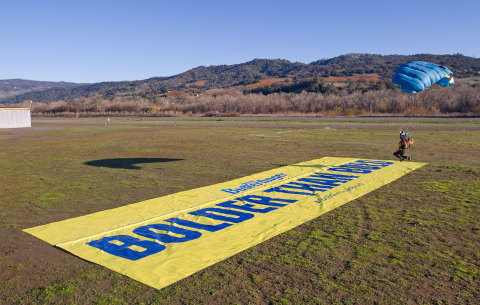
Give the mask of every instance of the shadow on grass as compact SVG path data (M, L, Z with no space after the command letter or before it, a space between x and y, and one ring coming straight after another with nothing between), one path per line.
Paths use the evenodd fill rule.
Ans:
M160 158L117 158L113 159L106 159L96 160L83 163L91 166L104 167L124 169L141 169L141 167L135 165L145 163L170 162L173 161L180 161L184 159Z

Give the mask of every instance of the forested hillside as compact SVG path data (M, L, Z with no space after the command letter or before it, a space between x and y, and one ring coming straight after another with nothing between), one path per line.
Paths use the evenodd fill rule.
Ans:
M99 97L107 99L112 99L120 97L143 98L151 101L181 92L188 95L212 94L217 96L216 89L228 90L232 88L241 93L257 93L268 94L277 92L288 92L299 93L303 91L334 94L342 90L348 92L375 90L391 88L391 77L397 67L406 62L414 60L428 61L447 66L453 70L456 78L462 78L480 75L480 59L457 54L453 55L440 55L422 54L405 56L401 55L348 54L329 59L323 59L307 64L279 59L256 59L245 63L233 65L201 66L177 75L166 77L154 77L146 80L115 82L106 82L74 86L66 85L39 91L32 91L17 95L0 98L0 103L7 104L13 104L28 100L46 103L54 101L71 101L83 97ZM363 81L348 77L365 74L375 76L377 80ZM265 79L271 79L270 85L260 86L252 86ZM344 85L335 85L340 80Z
M37 81L18 79L9 79L5 80L0 80L0 99L35 91L41 91L53 88L71 88L80 85L80 84L65 82L55 82L41 81Z

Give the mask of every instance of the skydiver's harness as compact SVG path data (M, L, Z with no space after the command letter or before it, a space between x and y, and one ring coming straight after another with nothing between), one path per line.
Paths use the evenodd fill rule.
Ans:
M413 143L413 138L408 138L406 137L412 133L408 132L401 131L400 134L400 136L399 149L402 150L408 149Z
M399 143L399 148L400 150L404 150L409 148L409 144L407 140L408 139L402 138Z

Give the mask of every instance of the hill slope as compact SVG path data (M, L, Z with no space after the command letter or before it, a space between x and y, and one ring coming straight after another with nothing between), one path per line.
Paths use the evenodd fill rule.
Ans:
M236 86L244 86L255 83L263 79L274 78L289 78L297 81L315 77L335 77L368 74L378 74L381 79L389 81L396 68L406 62L414 60L423 60L445 65L453 70L456 77L466 77L480 74L480 59L464 56L460 54L452 55L434 55L428 54L406 55L385 55L359 54L348 54L329 59L323 59L307 64L279 59L256 59L245 63L233 65L201 66L171 77L154 77L146 80L115 82L106 82L69 87L55 88L39 91L34 91L1 99L0 102L7 103L16 103L26 100L32 100L36 102L48 102L58 100L70 101L76 98L97 95L107 98L112 98L116 96L135 96L148 97L164 95L170 90L176 90L203 91L215 88L228 88Z
M20 79L8 79L4 80L0 80L0 99L5 98L11 97L31 92L36 92L50 89L55 88L72 88L81 84L65 82L56 82L40 81L36 81Z

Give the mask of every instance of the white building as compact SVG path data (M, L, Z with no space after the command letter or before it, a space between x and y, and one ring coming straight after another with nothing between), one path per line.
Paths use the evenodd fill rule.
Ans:
M31 127L31 114L29 108L0 108L0 128L14 128Z

